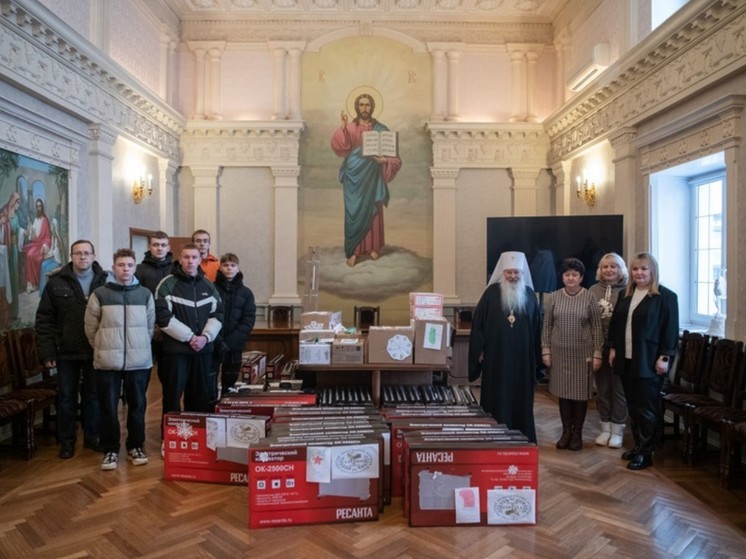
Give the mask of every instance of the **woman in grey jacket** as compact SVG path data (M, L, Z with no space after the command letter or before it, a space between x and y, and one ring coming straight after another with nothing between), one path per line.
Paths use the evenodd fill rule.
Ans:
M127 434L126 446L129 460L135 465L144 465L149 461L144 451L146 396L152 364L151 340L155 323L155 307L152 294L148 289L140 285L135 276L136 263L134 251L120 248L114 255L113 274L109 274L107 283L93 292L89 299L85 316L85 332L95 352L93 363L101 410L101 430L100 443L105 455L101 464L101 470L113 470L117 468L120 442L120 426L118 418L118 407L123 383L127 399Z

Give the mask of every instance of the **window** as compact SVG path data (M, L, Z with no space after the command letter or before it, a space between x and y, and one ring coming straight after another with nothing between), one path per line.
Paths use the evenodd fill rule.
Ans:
M693 288L691 294L691 322L707 325L719 309L720 299L715 293L716 287L722 290L722 278L724 267L723 189L724 175L703 179L695 179L690 181L693 199L692 204L693 214L691 231L692 235L692 264L691 277L693 281Z
M720 152L652 174L650 180L651 251L659 262L661 283L678 294L680 327L722 336L723 318L725 314L725 273L727 230L723 210L727 190L724 153ZM716 291L722 292L718 297Z

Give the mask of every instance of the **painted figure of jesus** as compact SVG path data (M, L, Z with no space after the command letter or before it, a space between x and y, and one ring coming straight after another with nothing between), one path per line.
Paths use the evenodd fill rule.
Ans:
M368 256L375 261L378 257L384 244L383 207L388 205L389 199L388 183L392 181L403 164L399 157L371 156L364 157L361 150L363 133L367 131L388 131L388 128L373 117L376 107L372 94L364 93L357 96L354 103L356 117L350 121L346 111L341 112L341 126L335 130L331 140L331 147L336 154L344 159L339 172L339 179L343 187L345 212L344 228L345 240L345 254L348 266L353 267L361 256Z

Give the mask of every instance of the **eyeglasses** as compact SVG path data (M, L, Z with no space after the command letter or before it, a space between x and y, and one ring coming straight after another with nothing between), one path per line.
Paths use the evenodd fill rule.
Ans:
M86 257L94 255L94 253L93 252L83 251L75 251L77 252L72 252L71 255L77 257Z

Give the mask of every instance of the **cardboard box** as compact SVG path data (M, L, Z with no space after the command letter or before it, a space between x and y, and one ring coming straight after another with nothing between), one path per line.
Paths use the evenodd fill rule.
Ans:
M331 340L327 341L317 341L319 342L305 341L299 343L299 364L331 364Z
M415 339L414 364L431 364L442 365L446 364L448 355L447 348L449 344L451 328L450 322L443 318L437 319L432 318L428 319L415 319Z
M363 339L352 338L354 339L336 339L332 345L332 363L339 364L345 364L364 363L365 359L365 344Z
M303 342L307 341L314 342L318 342L322 341L330 343L335 339L335 334L333 330L323 329L324 330L316 329L308 329L299 331L299 342Z
M265 352L256 351L242 352L242 360L239 378L238 381L250 384L261 384L266 374L266 363L267 361Z
M382 439L362 438L357 440L334 441L330 440L310 440L306 443L272 444L268 442L251 449L249 455L249 528L333 522L356 522L377 519L381 505L380 474L382 455Z
M268 417L215 415L183 412L164 416L164 479L169 480L209 482L239 485L246 485L248 481L246 470L248 459L248 447L266 436L268 425Z
M368 363L381 364L409 364L413 363L414 353L414 326L405 327L401 326L391 327L371 326L368 335Z
M443 294L427 292L411 292L409 295L409 300L410 306L443 307L444 303L444 296Z
M300 326L301 330L334 330L336 326L342 324L342 315L341 311L314 311L312 312L305 312L301 314L300 321Z
M536 524L538 477L538 447L529 444L507 445L495 442L410 443L408 449L407 489L409 500L409 521L411 526L445 526L468 525Z

